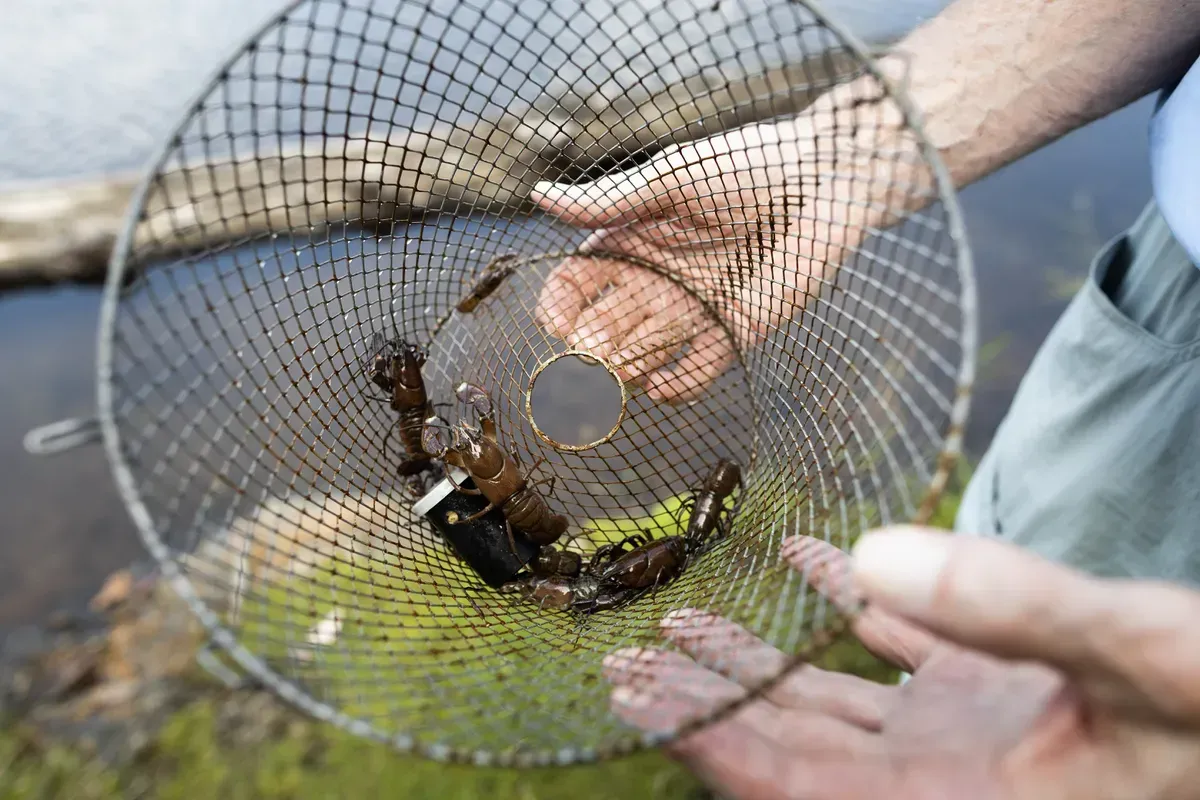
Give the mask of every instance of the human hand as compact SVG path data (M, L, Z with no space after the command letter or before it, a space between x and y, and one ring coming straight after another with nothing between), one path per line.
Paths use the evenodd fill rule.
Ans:
M878 121L878 109L870 118L863 109L818 103L808 112L788 121L755 124L665 150L642 166L586 184L538 183L532 197L543 209L574 225L596 230L579 249L596 257L570 257L550 273L538 302L537 320L547 331L611 363L623 380L641 383L651 398L669 402L692 401L733 362L735 349L750 347L809 301L843 253L862 236L865 203L854 201L871 182L855 179L855 161L865 162L867 153L846 130L865 137ZM658 272L634 267L630 261L598 255L605 252L638 258L678 280L674 282ZM716 321L684 286L704 299L721 319Z
M805 665L731 716L673 743L668 749L726 795L739 798L864 798L1179 799L1200 797L1200 594L1166 584L1093 579L992 540L901 528L864 536L851 560L823 542L805 537L787 541L784 554L793 567L810 570L815 586L844 606L846 594L835 592L847 574L869 604L854 626L857 637L877 656L914 674L904 686L886 686ZM668 730L744 693L778 670L785 656L737 626L714 615L686 611L663 620L665 634L691 657L655 650L622 650L606 659L615 710L625 721L647 730Z

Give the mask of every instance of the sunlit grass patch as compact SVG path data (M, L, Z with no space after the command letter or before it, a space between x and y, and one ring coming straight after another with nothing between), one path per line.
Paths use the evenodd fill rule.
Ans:
M583 742L600 743L620 735L621 725L607 713L607 689L601 675L601 658L609 649L635 642L650 643L658 634L653 619L632 626L628 619L615 629L611 620L540 610L518 597L486 588L468 569L447 555L446 559L417 564L327 564L305 577L255 588L245 594L240 613L240 640L317 699L350 716L367 720L385 735L413 735L422 744L513 753L524 749L554 750ZM331 616L338 619L337 639L314 646L309 640Z
M681 800L698 797L702 786L687 770L658 753L644 753L604 764L558 769L525 770L450 766L411 756L400 755L386 745L369 742L329 726L288 714L279 732L269 740L238 747L224 740L220 729L221 699L198 701L173 716L142 760L123 769L108 768L63 746L43 748L15 729L0 730L0 797L4 800L127 800L134 797L189 800L220 797L224 800L325 800L329 798L385 797L472 800L493 797L533 800L568 798L583 800L626 800L630 797Z

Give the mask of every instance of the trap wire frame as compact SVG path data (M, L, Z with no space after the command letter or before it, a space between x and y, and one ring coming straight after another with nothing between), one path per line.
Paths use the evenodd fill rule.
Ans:
M807 534L843 548L864 527L927 517L958 454L975 367L975 285L959 209L948 176L901 89L874 64L865 45L808 2L623 3L603 7L572 3L300 0L271 20L217 71L151 163L114 250L98 332L98 414L117 485L150 554L226 655L257 680L312 716L428 758L485 765L535 766L593 761L664 743L732 712L845 634L848 620L779 556L785 537ZM656 158L665 147L759 120L781 120L849 77L867 78L879 94L854 105L898 108L933 193L918 211L896 207L897 222L844 249L837 270L747 338L735 300L766 299L762 232L725 249L706 285L651 259L626 258L619 268L643 288L629 302L651 308L661 295L690 325L667 349L665 387L712 348L727 367L697 399L667 405L632 387L616 434L584 450L554 447L527 418L528 382L549 360L575 349L538 324L536 298L563 263L603 272L617 263L580 253L588 233L535 213L523 198L542 177L583 181ZM739 461L744 475L728 527L678 578L620 609L577 620L483 588L416 515L394 472L401 458L388 405L368 400L365 342L383 329L430 350L424 375L432 400L452 400L452 387L467 379L493 392L501 437L559 481L548 501L587 534L564 543L584 555L636 529L659 537L677 531L678 501L721 456ZM666 646L658 621L683 606L718 612L784 653L784 663L739 697L656 730L631 728L612 714L602 658L620 647ZM472 314L455 314L453 306L490 258L515 250L524 263ZM661 676L638 689L669 701L673 683ZM784 227L784 244L769 251L794 260L800 236ZM668 236L677 216L642 233Z

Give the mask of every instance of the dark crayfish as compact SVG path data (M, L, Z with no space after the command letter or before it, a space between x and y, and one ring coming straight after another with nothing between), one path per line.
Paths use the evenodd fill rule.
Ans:
M497 289L506 278L514 272L518 264L518 255L514 253L508 253L497 257L487 264L472 287L457 304L456 309L461 313L471 313L488 297Z
M617 607L627 601L640 589L665 583L681 571L687 557L681 536L674 536L652 541L643 535L635 534L616 544L605 545L597 550L587 566L576 574L535 574L506 585L504 591L520 593L527 600L545 609L592 613ZM625 550L627 544L636 545L629 552Z
M582 559L579 554L571 551L557 549L549 544L543 544L530 537L539 547L537 555L525 565L534 576L570 578L580 574L582 567ZM471 406L478 416L483 437L497 442L496 427L494 423L490 398L484 390L468 383L462 383L456 390L457 397L461 403ZM517 529L525 533L525 529L518 524Z
M523 581L507 584L501 591L520 593L526 600L537 604L540 609L546 609L587 613L614 608L626 601L628 592L624 591L613 592L604 588L598 576L586 572L574 578L558 576L532 577Z
M683 508L692 507L685 533L653 539L644 534L634 534L615 544L605 545L596 551L585 570L575 578L563 575L535 576L517 584L510 584L509 591L521 591L527 599L544 608L591 613L620 606L642 590L662 586L679 576L692 558L705 544L713 532L722 526L726 511L725 502L741 481L740 467L732 461L721 459Z
M466 521L470 521L498 507L504 512L511 546L516 550L512 529L519 531L532 542L543 547L554 543L567 531L567 518L553 512L544 498L536 489L543 484L553 487L555 477L531 483L522 472L516 453L506 453L499 443L488 397L482 390L464 383L458 390L459 399L472 405L480 415L480 428L460 424L451 428L452 442L449 447L440 446L438 426L431 421L425 427L423 444L430 452L439 452L446 463L464 469L470 476L477 489L469 490L459 487L459 491L482 494L488 501L488 506ZM540 465L540 460L530 471Z
M379 343L383 335L377 334L375 339L374 354L367 372L371 382L390 395L390 406L399 416L397 428L406 456L398 469L399 476L415 476L433 467L434 456L423 446L424 421L433 414L433 405L428 399L421 371L427 357L422 349L401 339Z
M741 482L741 468L731 460L721 459L683 507L692 509L684 534L652 539L642 534L633 534L621 542L598 550L597 555L603 554L598 574L603 589L615 591L619 589L632 591L659 586L677 577L685 568L690 558L702 548L715 530L723 529L727 511L725 502ZM633 547L626 552L626 545Z
M565 550L561 550L549 545L541 547L534 559L527 564L528 569L537 577L552 577L571 578L579 575L582 570L582 557L576 552Z
M623 543L603 546L594 553L586 569L582 568L578 554L556 550L549 546L542 550L572 557L567 568L555 560L547 559L540 564L530 563L531 575L505 585L501 590L522 594L526 600L536 603L540 609L591 612L615 607L626 600L628 591L602 581L600 566L623 552Z
M697 546L703 544L717 527L722 527L727 513L725 502L733 492L741 483L741 468L736 462L722 458L683 507L691 511L684 537Z

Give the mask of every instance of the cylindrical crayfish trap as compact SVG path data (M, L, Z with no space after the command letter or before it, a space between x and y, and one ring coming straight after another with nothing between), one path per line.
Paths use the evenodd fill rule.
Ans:
M818 9L794 0L578 3L555 0L303 0L269 23L223 67L187 112L139 191L113 260L100 332L100 419L119 485L148 547L230 658L311 714L430 757L518 765L590 761L662 741L731 707L732 703L646 733L613 715L603 657L624 647L670 647L660 623L674 609L704 609L740 624L796 662L814 657L844 629L838 613L780 553L786 538L811 535L844 549L863 528L927 516L958 448L974 360L974 282L951 187L895 81ZM652 700L673 684L627 681ZM703 648L719 662L720 640Z

